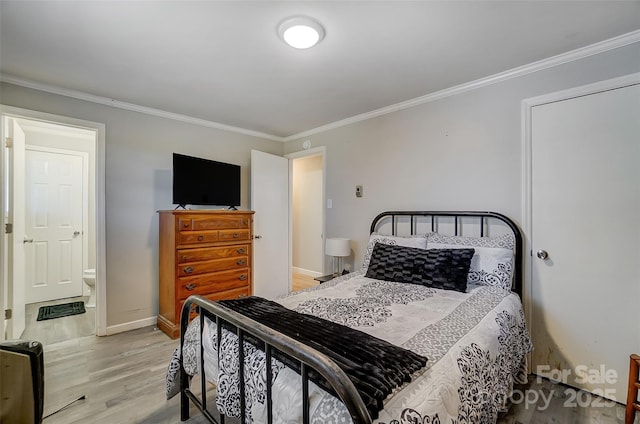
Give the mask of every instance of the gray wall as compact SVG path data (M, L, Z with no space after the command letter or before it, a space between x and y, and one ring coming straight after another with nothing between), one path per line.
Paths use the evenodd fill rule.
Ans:
M284 154L282 143L110 107L8 84L2 83L0 87L0 102L5 105L102 123L106 125L106 199L107 323L108 327L153 317L157 314L158 296L158 223L157 210L172 209L172 151L242 165L242 208L247 210L249 203L249 183L250 151L254 149L278 155Z
M501 212L522 223L523 212L521 110L521 100L528 98L583 85L640 71L640 43L628 46L421 105L289 142L285 147L285 155L302 149L302 142L309 139L313 146L326 146L326 197L333 200L333 207L326 213L326 233L352 239L353 256L350 260L359 268L368 238L369 226L373 217L383 210L396 209L441 210L492 210ZM355 198L355 185L363 185L364 197Z

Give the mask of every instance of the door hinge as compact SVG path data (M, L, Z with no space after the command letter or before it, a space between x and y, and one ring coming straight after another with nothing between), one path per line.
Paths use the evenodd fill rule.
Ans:
M6 148L12 148L13 146L13 139L10 137L6 137L5 140L5 144Z
M6 223L5 226L5 234L9 234L13 233L13 224L11 223Z
M6 309L4 312L4 319L7 320L12 318L12 309Z

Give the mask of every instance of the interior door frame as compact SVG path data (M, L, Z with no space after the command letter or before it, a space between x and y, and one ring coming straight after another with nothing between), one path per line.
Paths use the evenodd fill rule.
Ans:
M4 154L1 165L6 167L1 170L2 176L6 178L1 186L4 191L2 195L2 209L3 223L13 226L10 231L4 227L0 243L4 243L4 247L0 249L2 264L0 271L0 311L5 311L0 340L6 338L19 338L26 327L26 295L23 284L13 284L9 286L9 276L14 281L25 279L25 256L24 243L20 244L24 236L24 222L16 222L15 217L24 215L26 203L24 186L25 182L24 173L26 135L20 125L14 120L6 116L0 116L0 132L4 138L0 151ZM9 313L9 304L13 313ZM20 192L15 191L20 185Z
M525 245L524 266L524 289L523 293L524 299L525 316L529 324L533 320L531 299L533 275L532 251L532 194L532 109L536 106L561 101L625 87L640 83L640 72L627 75L561 91L522 100L522 180L523 188L522 209L523 213L522 226ZM527 366L532 367L531 354Z
M15 107L0 104L0 115L31 120L42 121L67 126L76 127L95 131L95 188L96 250L96 336L102 336L107 335L106 256L106 210L105 189L106 185L105 176L105 159L106 131L105 124L101 123ZM4 143L0 155L0 175L4 170ZM7 252L7 246L4 246L4 237L0 237L0 253L4 256ZM4 212L6 195L2 186L0 189L2 209ZM4 275L0 274L0 291L4 289Z
M321 211L322 219L321 229L322 235L322 252L325 252L326 216L325 204L326 176L326 146L320 146L318 147L291 153L284 156L289 160L289 220L289 263L290 275L293 269L293 218L293 160L317 156L322 156L322 191L321 195L323 207ZM325 257L323 256L322 261L323 267L322 271L323 275L327 274Z

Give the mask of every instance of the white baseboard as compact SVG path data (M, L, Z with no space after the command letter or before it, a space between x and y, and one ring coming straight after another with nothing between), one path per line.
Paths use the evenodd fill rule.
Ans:
M108 336L149 326L156 325L158 319L154 316L155 317L151 317L139 320L121 324L106 327L106 335Z
M297 267L292 267L292 271L293 273L297 273L313 277L318 277L324 275L320 272L318 272Z

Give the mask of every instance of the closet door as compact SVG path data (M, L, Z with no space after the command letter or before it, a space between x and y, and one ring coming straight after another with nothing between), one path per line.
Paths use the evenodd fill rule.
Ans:
M625 402L629 354L640 351L640 216L640 85L633 85L556 102L533 106L531 118L531 224L532 272L531 293L532 319L530 324L534 345L532 371L620 402Z

